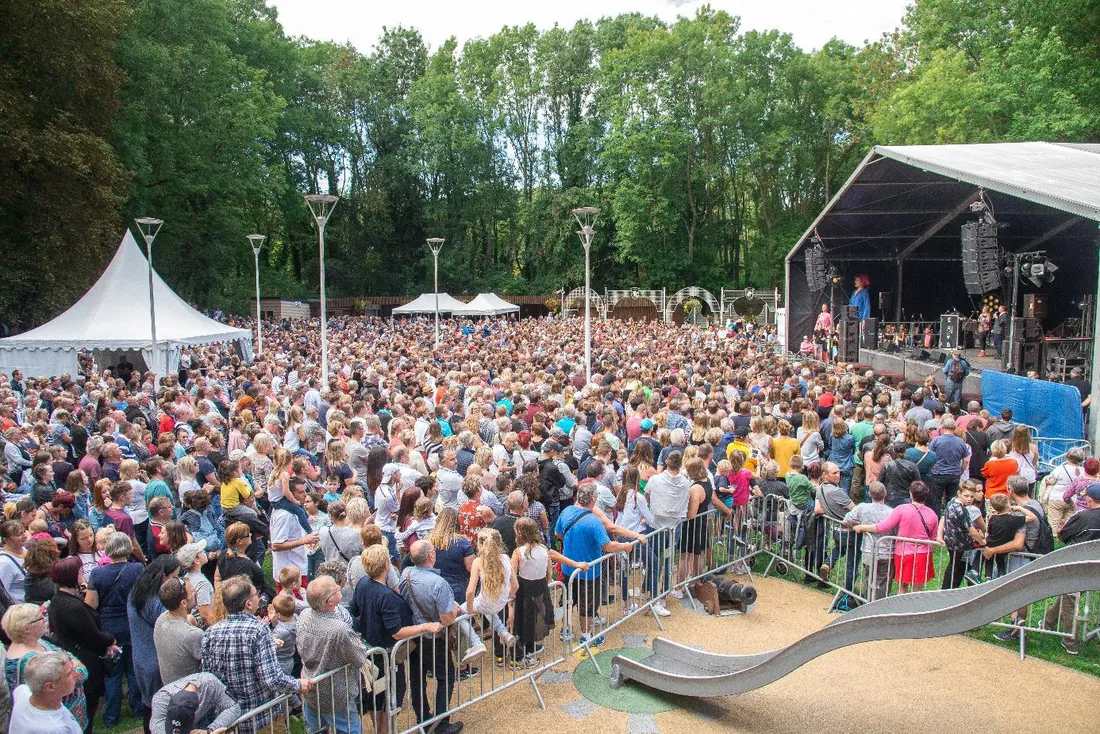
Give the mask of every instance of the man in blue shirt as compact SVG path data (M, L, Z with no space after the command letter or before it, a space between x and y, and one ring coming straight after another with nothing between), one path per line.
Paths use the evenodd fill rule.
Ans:
M929 447L936 455L936 461L931 470L931 478L930 493L926 505L932 508L937 515L941 514L943 500L952 498L957 492L964 463L970 454L970 450L965 441L954 434L955 420L950 416L944 418L942 422L943 433L930 442Z
M632 548L632 544L612 541L609 536L602 520L593 513L596 497L595 482L578 485L575 504L564 509L558 519L554 529L556 535L563 539L563 554L574 561L592 563L606 553L627 552ZM592 633L592 621L598 611L602 597L600 578L600 564L595 564L575 575L572 595L578 610L582 645L599 646L604 642L603 637L594 637Z
M411 610L414 625L427 625L437 622L444 626L452 624L461 612L449 584L435 568L435 548L429 541L416 541L409 552L413 567L402 574L402 592ZM434 716L426 704L426 675L430 668L436 681L434 703L437 714L448 709L451 696L458 677L458 672L448 651L446 633L425 635L418 650L409 655L409 676L411 688L411 701L419 723ZM462 724L445 717L438 722L432 731L441 734L457 734L462 728Z

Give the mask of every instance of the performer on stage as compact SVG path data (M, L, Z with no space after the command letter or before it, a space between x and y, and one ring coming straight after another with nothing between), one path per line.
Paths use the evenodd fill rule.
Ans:
M859 320L864 320L870 318L871 312L869 293L868 289L870 284L870 280L866 274L860 274L855 276L854 282L855 290L851 296L848 304L856 307Z

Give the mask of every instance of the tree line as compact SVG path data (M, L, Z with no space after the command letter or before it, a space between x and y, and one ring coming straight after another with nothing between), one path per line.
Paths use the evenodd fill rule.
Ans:
M577 22L572 28L509 27L459 46L454 38L431 50L414 28L387 29L370 50L288 36L264 0L6 0L0 36L0 251L0 313L7 324L37 324L69 306L99 275L133 216L158 216L166 221L154 247L156 268L183 297L200 305L248 312L254 266L245 234L266 234L260 270L265 294L297 297L315 296L318 271L317 235L303 193L336 193L342 197L326 232L329 297L413 293L431 288L431 260L425 237L447 238L440 259L441 288L457 292L548 293L583 284L583 253L569 209L589 204L603 208L592 253L594 287L781 286L783 256L872 145L1030 140L1094 141L1100 128L1100 6L1075 0L919 0L896 31L857 47L835 40L809 52L778 31L744 31L736 17L708 8L670 24L637 13Z

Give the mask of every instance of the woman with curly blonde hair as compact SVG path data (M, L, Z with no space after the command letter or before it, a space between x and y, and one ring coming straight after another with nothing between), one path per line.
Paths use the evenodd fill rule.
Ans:
M518 583L514 576L509 558L505 553L500 532L487 527L479 532L476 543L477 555L472 564L469 583L466 590L466 609L469 614L481 614L489 618L497 636L505 646L511 646L515 639L499 615L506 607L518 589Z

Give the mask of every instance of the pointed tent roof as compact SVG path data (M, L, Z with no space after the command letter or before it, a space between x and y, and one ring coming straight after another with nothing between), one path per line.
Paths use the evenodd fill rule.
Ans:
M421 295L408 304L393 309L393 315L401 315L434 313L436 309L436 294L426 293ZM438 293L438 308L441 313L461 313L466 305L446 293Z
M487 316L500 315L508 313L515 313L519 312L519 307L508 302L493 293L481 293L456 314L467 316Z
M114 257L100 278L84 296L66 311L49 322L22 334L0 340L0 351L18 350L139 349L152 347L149 312L148 262L128 229ZM153 285L158 345L171 343L192 345L241 340L251 343L251 331L231 327L207 317L186 303L153 271Z

